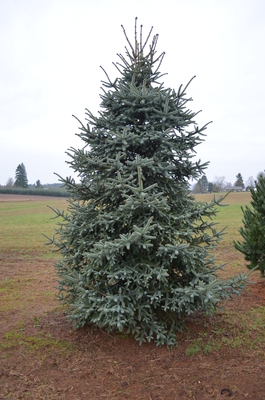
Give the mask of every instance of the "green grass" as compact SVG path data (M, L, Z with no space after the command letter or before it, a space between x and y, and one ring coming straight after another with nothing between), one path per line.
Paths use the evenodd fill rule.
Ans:
M56 299L56 291L54 288L55 284L49 289L53 289L53 291L47 289L40 284L36 289L36 282L39 282L41 279L41 283L47 279L44 272L39 275L37 271L36 274L31 278L22 277L16 278L8 278L0 281L0 313L7 315L8 313L13 312L19 311L20 313L24 310L30 309L33 304L38 303L39 305L47 303L47 301L52 301ZM57 301L55 304L55 308L59 308L61 307Z
M238 351L243 352L247 350L253 351L259 354L265 355L265 306L260 306L256 307L253 307L242 313L226 309L222 312L218 312L218 324L211 326L211 335L204 333L199 333L195 339L189 339L189 345L186 350L186 355L189 356L201 353L209 354L211 352L219 350L223 347L240 350Z
M51 219L55 216L53 212L47 205L52 207L66 210L67 206L67 199L53 199L17 202L0 202L0 252L11 253L19 253L19 257L27 257L34 253L46 258L50 256L51 247L45 246L46 240L43 234L52 237L57 220ZM251 197L250 193L245 192L243 193L232 193L225 199L224 203L230 205L227 207L217 207L218 211L216 221L219 225L216 227L220 230L227 226L226 232L220 246L232 245L233 241L241 238L238 232L242 219L241 205L245 205L249 204ZM194 197L199 201L209 201L213 198L213 194L199 194Z
M35 335L26 335L23 328L22 328L7 332L0 343L0 348L4 353L4 351L17 349L19 347L22 352L26 354L33 352L37 352L41 349L41 353L45 348L46 357L48 354L52 354L55 349L60 351L63 353L72 352L72 345L68 343L64 340L59 340L54 338L49 334L44 335L40 332Z
M217 225L215 227L217 231L221 231L225 228L222 238L214 252L218 264L228 264L230 271L236 274L240 269L242 272L242 265L245 272L245 263L243 255L239 252L235 250L233 242L238 240L241 241L242 237L238 231L242 224L243 214L240 206L250 205L251 197L251 192L242 192L240 193L230 193L223 201L223 206L216 206L217 215L214 221ZM198 194L194 196L197 201L210 202L213 198L214 194L210 194ZM224 192L215 194L216 199L225 194Z
M217 230L221 230L226 227L225 234L221 243L225 246L225 245L233 243L233 241L242 238L238 232L239 229L242 224L242 220L243 216L241 206L245 206L250 204L251 198L251 192L237 192L235 193L231 193L225 198L223 202L223 206L217 207L216 206L217 214L215 222L218 222ZM195 200L205 202L210 202L214 195L214 194L210 194L199 194L195 195ZM216 200L220 196L226 193L215 194Z
M45 246L46 238L42 235L52 236L58 220L50 219L55 216L51 209L46 206L67 210L67 199L48 199L42 201L12 202L0 202L0 251L4 257L8 257L8 263L13 265L16 274L16 259L40 257L44 260L50 255L51 247ZM226 309L217 313L218 324L213 320L211 327L202 332L197 333L192 337L187 336L186 356L192 356L200 353L208 354L222 348L237 349L242 352L246 349L265 355L265 306L251 307L243 312ZM40 273L37 267L31 276L22 275L17 278L12 276L0 280L0 311L5 314L11 311L23 315L23 310L30 308L34 304L50 301L59 305L55 300L55 278L53 283L53 278L45 269ZM229 271L237 273L239 269L244 268L243 257L233 248L233 240L241 239L238 230L242 223L242 215L241 206L248 205L251 199L250 193L231 193L224 202L228 207L219 207L216 220L218 231L227 226L226 233L217 249L216 254L218 261L228 263ZM48 353L54 349L60 350L69 349L66 343L41 334L33 336L26 335L24 331L23 322L20 322L16 327L5 334L0 343L0 350L9 350L20 347L25 353L46 349ZM46 282L45 286L33 291L30 285L38 280ZM198 201L210 201L214 195L207 194L195 196ZM33 322L35 328L40 325L40 315L36 315ZM3 257L3 266L6 262ZM48 275L50 281L46 280ZM14 258L10 257L15 254Z
M18 253L20 257L26 257L32 255L32 253L42 256L46 256L50 254L51 248L46 246L47 239L42 235L52 236L54 233L54 228L57 220L51 219L55 215L51 209L46 206L48 205L54 208L65 209L67 208L67 199L49 199L40 201L6 202L0 202L0 253Z

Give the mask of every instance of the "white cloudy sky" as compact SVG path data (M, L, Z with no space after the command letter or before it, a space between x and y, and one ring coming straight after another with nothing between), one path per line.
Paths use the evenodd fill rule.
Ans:
M122 23L131 39L134 34L134 17L138 17L139 24L143 24L146 35L153 24L155 33L159 33L158 51L167 53L160 71L169 73L164 79L165 86L177 89L180 84L186 84L192 76L197 75L187 92L193 99L192 110L203 110L196 120L201 124L213 120L207 131L206 141L197 148L199 158L210 163L207 173L208 181L214 180L215 176L225 176L227 182L234 183L236 173L241 172L245 181L265 169L265 136L264 125L265 103L265 46L265 2L261 0L40 0L0 0L0 184L4 185L11 176L14 180L16 166L22 162L26 165L29 184L39 179L43 183L57 182L56 172L63 176L73 175L65 162L67 158L65 151L70 147L83 147L82 143L75 135L79 126L72 114L84 121L86 107L96 114L99 107L100 80L105 78L100 66L104 67L113 79L117 74L112 62L118 60L116 53L123 52L126 43L121 28Z

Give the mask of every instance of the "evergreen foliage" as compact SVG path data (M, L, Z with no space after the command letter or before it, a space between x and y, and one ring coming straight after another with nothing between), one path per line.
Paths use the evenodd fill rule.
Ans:
M243 223L244 227L241 227L239 231L245 241L242 242L238 241L234 243L237 250L243 253L246 261L250 262L247 268L251 269L257 266L261 273L261 276L264 276L265 266L265 176L260 174L256 183L256 189L250 188L252 199L250 203L252 207L248 207L242 208L243 216Z
M28 186L28 181L27 176L26 169L23 163L20 163L16 169L15 174L15 186L18 187L23 188L27 188Z
M213 186L214 186L212 182L209 182L208 185L208 192L213 192Z
M203 175L201 179L199 180L200 184L200 188L202 193L206 193L208 189L208 181L206 175Z
M35 186L37 187L35 188L39 188L38 189L43 187L40 181L41 180L37 180Z
M206 175L203 175L198 181L194 187L193 192L196 193L206 193L208 189L208 181Z
M243 188L245 187L243 180L242 174L240 173L239 172L236 176L236 183L235 181L234 186L239 186Z
M212 313L220 299L236 294L245 284L247 277L239 275L228 280L217 280L217 274L221 266L216 266L210 252L220 239L222 232L217 232L213 220L216 213L215 207L223 199L213 200L209 204L196 202L189 192L189 180L202 176L207 165L193 160L196 146L202 142L207 124L200 128L195 121L196 113L188 109L187 105L192 99L185 94L188 85L177 90L164 88L159 70L164 54L156 56L157 34L146 50L151 31L143 44L141 26L139 42L135 25L135 46L130 43L123 28L128 45L126 55L118 54L120 61L115 64L119 72L119 77L112 81L104 70L107 80L102 82L101 109L97 117L86 109L87 125L81 124L79 136L85 145L80 149L71 148L68 153L70 167L79 174L80 183L76 183L71 177L61 178L70 196L67 212L55 210L56 216L60 218L55 237L49 240L61 254L61 259L55 264L58 277L59 300L68 305L70 317L79 326L91 323L101 328L131 332L140 343L153 340L158 344L175 345L175 333L186 315L201 310Z

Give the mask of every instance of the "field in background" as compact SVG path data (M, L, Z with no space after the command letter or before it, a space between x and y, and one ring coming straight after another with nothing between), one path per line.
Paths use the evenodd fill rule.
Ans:
M56 220L52 219L55 215L53 211L48 207L63 209L67 209L67 200L63 198L29 196L23 195L19 196L3 195L0 194L0 253L19 253L20 256L32 255L43 256L51 255L51 248L44 245L47 240L43 235L44 234L49 237L53 237Z
M226 234L223 239L225 245L231 244L233 240L241 239L241 236L238 232L239 227L242 225L242 219L243 217L241 209L242 206L250 205L251 197L251 192L232 192L227 196L221 204L224 206L217 207L217 213L216 220L219 225L218 230L227 227ZM199 194L195 195L196 201L209 202L213 199L213 195L217 199L226 193L209 194Z
M223 206L217 207L217 213L215 222L217 222L216 229L220 231L225 228L224 234L218 246L215 251L215 256L218 261L223 264L227 264L226 270L222 275L224 276L237 273L240 270L244 270L245 264L244 257L240 252L236 251L233 245L233 241L242 240L240 233L238 231L242 225L242 220L243 216L241 207L250 206L251 196L251 192L232 192L222 202ZM215 194L197 194L195 197L197 201L210 202ZM225 193L217 193L215 195L216 199L227 194Z
M258 283L248 287L240 297L223 304L224 309L219 311L211 318L200 313L187 318L187 327L182 333L178 333L178 349L158 348L152 344L145 344L141 347L125 334L109 334L91 326L75 331L65 317L63 308L56 300L56 279L53 264L56 257L50 253L50 246L45 246L46 238L42 235L52 236L57 219L51 219L54 215L48 205L54 208L67 209L67 199L18 197L4 198L0 197L0 399L122 399L201 399L224 399L231 393L230 399L265 399L265 382L261 377L265 375L265 280L260 278L257 271L251 278ZM240 239L238 232L242 218L241 205L249 205L250 193L231 193L224 201L229 207L218 207L217 229L227 226L226 234L214 253L219 263L228 263L222 277L246 270L244 258L233 248L233 239ZM198 201L210 201L213 195L195 195Z
M51 247L44 246L46 240L43 234L52 237L57 220L52 219L55 215L49 206L55 209L67 209L67 199L61 198L30 196L0 195L0 252L15 252L19 251L20 255L32 254L32 251L39 256L50 254ZM215 222L219 223L216 227L218 231L226 227L225 233L219 247L228 249L241 259L239 254L233 249L233 240L241 239L238 229L242 224L242 215L241 206L249 205L251 199L251 195L248 191L241 193L230 193L228 197L222 202L228 206L217 207L217 216ZM210 202L214 194L197 194L195 197L197 201ZM216 198L223 194L215 194ZM226 261L226 254L223 254Z

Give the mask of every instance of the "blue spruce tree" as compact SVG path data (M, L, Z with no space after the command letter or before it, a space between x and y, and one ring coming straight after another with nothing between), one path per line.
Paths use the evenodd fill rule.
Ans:
M97 117L87 110L87 125L81 124L79 136L83 142L82 149L69 149L70 167L81 177L78 184L70 177L61 179L69 193L69 204L67 212L55 211L60 220L55 237L51 241L61 253L61 258L56 264L59 286L59 297L68 307L70 317L79 327L89 323L108 330L128 331L141 343L153 340L158 344L174 345L176 332L186 315L201 310L211 314L219 300L238 293L245 283L246 277L240 275L225 281L216 279L220 266L215 265L211 251L222 235L216 231L215 224L211 219L216 215L215 207L222 199L208 203L198 203L189 193L189 179L199 179L208 165L193 161L196 146L202 142L207 124L200 129L195 120L196 113L186 108L191 99L185 95L188 85L177 90L164 88L159 70L165 53L157 55L156 50L158 35L153 36L152 43L148 46L152 28L144 44L142 40L142 25L139 40L135 23L135 40L132 46L123 27L128 46L124 55L119 54L119 61L115 64L120 76L112 81L104 70L107 80L102 82L101 109Z

